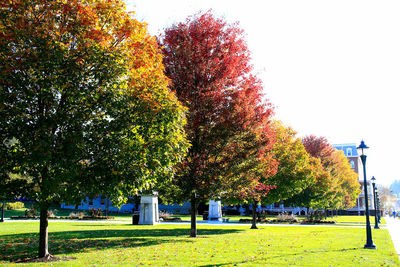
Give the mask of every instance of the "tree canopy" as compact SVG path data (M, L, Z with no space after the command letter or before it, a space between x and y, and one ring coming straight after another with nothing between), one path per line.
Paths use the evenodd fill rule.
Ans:
M288 199L287 203L309 207L316 209L347 209L353 206L360 192L360 185L358 182L358 176L351 168L350 164L342 151L335 150L325 137L318 137L311 135L303 138L303 142L304 146L311 157L315 180L304 190L300 193Z
M279 162L277 173L269 178L269 184L275 186L264 198L265 201L270 204L285 200L294 195L298 194L308 186L315 181L315 174L311 165L310 156L307 152L300 138L296 137L296 132L279 121L275 121L274 125L274 129L276 136L276 140L273 149L274 158Z

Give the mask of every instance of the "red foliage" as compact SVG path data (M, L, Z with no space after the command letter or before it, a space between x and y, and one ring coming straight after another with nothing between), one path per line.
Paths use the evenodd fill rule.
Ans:
M276 189L276 186L266 185L260 182L256 182L258 183L253 187L248 187L241 191L240 196L241 199L253 200L257 202L259 201L268 194L271 189Z
M302 141L308 153L313 157L319 158L322 159L326 158L331 155L334 150L335 150L325 137L317 137L313 135L303 137Z
M187 135L192 145L187 158L180 168L186 172L182 177L181 182L185 182L185 187L187 192L197 191L198 195L217 196L227 183L226 178L232 175L231 166L252 157L271 162L270 169L266 168L266 173L271 172L276 164L268 152L272 147L275 135L271 129L269 120L273 112L271 105L263 100L261 81L251 73L250 54L244 39L244 33L236 24L230 25L221 19L215 18L209 10L208 12L188 18L186 22L174 25L166 30L160 41L165 55L164 62L167 76L171 79L170 86L180 101L189 109L187 129Z

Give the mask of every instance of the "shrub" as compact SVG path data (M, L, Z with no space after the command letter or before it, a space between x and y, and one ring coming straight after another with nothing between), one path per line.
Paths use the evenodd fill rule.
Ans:
M323 221L321 220L325 219L325 215L323 211L320 211L316 210L318 211L313 211L308 214L306 220L307 221L311 222L316 221Z
M55 212L56 214L57 210L55 209L53 210L48 210L48 217L51 218L56 218Z
M36 217L38 212L37 211L37 210L32 207L26 210L25 211L25 216L28 217Z
M165 219L169 219L171 218L171 214L165 211L160 211L159 214L159 218L165 220Z
M102 216L102 212L101 208L95 209L97 208L90 208L89 213L90 213L90 217L100 217Z
M24 203L22 202L9 202L8 204L7 202L5 208L8 210L14 210L24 208Z
M69 215L70 218L74 218L78 219L84 217L85 215L85 213L83 212L75 212L77 213L71 212Z
M284 213L282 213L277 216L277 221L280 222L298 222L298 217L297 219L296 215Z

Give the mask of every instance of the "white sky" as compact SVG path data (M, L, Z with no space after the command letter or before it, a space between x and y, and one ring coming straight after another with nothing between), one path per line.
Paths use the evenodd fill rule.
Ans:
M229 22L239 21L239 26L245 30L255 69L264 83L265 94L275 107L276 117L297 131L300 136L312 134L326 137L331 144L344 143L360 143L361 139L370 147L367 160L367 177L375 176L379 184L390 185L393 180L400 179L398 167L400 161L399 154L400 107L398 103L400 94L400 0L379 0L375 1L361 0L337 0L333 1L317 0L274 0L249 0L245 1L229 0L127 0L128 10L135 10L137 20L147 22L151 34L157 35L172 24L184 21L187 16L212 8L217 16L223 16Z

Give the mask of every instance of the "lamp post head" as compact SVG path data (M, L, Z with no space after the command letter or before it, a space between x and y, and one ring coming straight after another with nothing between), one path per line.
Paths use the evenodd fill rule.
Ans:
M369 147L365 145L364 141L362 140L360 144L357 148L357 149L361 155L365 155L365 151L363 150L367 150Z
M376 178L373 176L371 179L373 186L375 186L375 182Z

